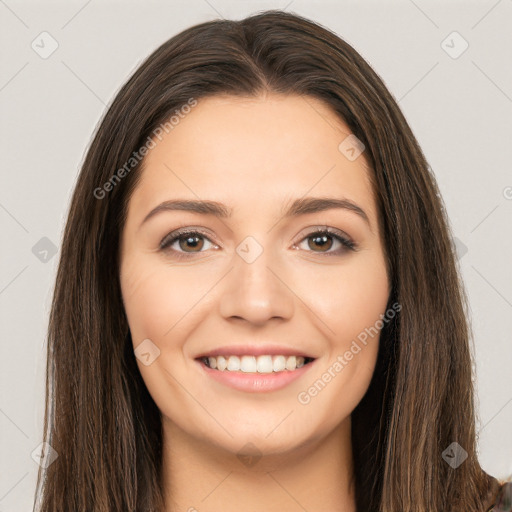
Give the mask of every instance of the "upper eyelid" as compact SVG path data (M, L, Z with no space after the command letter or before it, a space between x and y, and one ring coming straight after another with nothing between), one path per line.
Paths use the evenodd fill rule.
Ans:
M301 231L302 234L297 236L307 237L318 232L329 232L334 235L335 234L346 238L352 241L352 237L342 230L338 228L334 228L329 226L323 225L315 225L302 229ZM169 238L175 238L187 234L191 233L193 234L197 233L212 240L208 237L212 236L208 234L208 230L204 230L201 228L192 226L188 227L178 228L165 235L162 241L163 241ZM303 232L307 230L307 234Z

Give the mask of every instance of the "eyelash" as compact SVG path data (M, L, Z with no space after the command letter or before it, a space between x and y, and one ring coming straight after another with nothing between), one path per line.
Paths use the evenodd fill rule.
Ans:
M160 250L167 252L174 252L177 259L185 259L193 257L193 255L205 251L201 251L198 253L188 253L171 249L170 248L176 241L187 236L198 235L207 239L213 244L207 235L207 234L197 229L183 229L171 233L164 238L160 243ZM343 248L336 251L323 253L314 251L306 251L327 256L338 256L347 250L352 251L357 250L357 244L349 238L344 236L336 230L328 227L323 227L312 232L300 240L299 244L308 239L316 235L328 235L340 242Z

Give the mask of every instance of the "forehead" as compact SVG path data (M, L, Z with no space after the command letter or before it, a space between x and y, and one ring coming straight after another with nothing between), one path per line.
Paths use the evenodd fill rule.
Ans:
M289 199L310 195L349 198L364 207L370 217L376 214L368 164L363 154L355 160L349 160L338 147L352 132L330 107L318 99L304 96L272 94L255 98L227 96L216 96L202 99L167 132L154 140L156 144L145 156L141 179L132 197L133 208L147 208L173 198L209 199L225 203L237 211L267 208L276 209Z

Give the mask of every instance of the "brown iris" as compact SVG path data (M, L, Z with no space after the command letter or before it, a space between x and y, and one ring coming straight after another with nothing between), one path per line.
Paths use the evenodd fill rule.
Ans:
M322 252L327 251L332 247L332 237L326 234L321 234L323 235L317 235L309 237L309 240L314 242L314 243ZM312 242L308 242L308 244L309 248L314 249L316 248L312 246ZM326 244L326 243L329 239L331 240L331 244Z

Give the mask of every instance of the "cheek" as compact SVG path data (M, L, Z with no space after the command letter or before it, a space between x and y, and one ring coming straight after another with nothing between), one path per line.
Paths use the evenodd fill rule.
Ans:
M177 301L169 289L170 284L162 280L161 274L146 267L133 268L133 274L130 278L130 283L123 286L124 305L134 345L146 338L154 340L160 338L171 326L172 319L166 314L177 306Z
M303 277L301 281L302 290L298 295L308 297L308 305L315 314L311 316L328 341L327 352L318 363L318 367L298 396L298 401L309 411L316 410L321 417L326 426L332 426L351 413L367 391L374 371L378 353L380 331L389 296L388 280L384 260L373 257L368 252L368 258L360 258L349 265L328 268L316 273L314 287Z
M147 339L154 343L160 351L158 357L150 364L146 366L137 360L139 370L148 390L160 410L173 417L178 416L183 422L192 421L190 407L187 396L182 392L179 382L186 381L185 364L182 348L187 336L187 324L194 315L195 310L192 306L198 303L205 291L191 284L190 275L185 272L172 272L160 261L152 261L144 255L136 255L126 260L122 266L121 285L124 305L134 348ZM169 395L174 398L169 402Z
M389 296L388 280L384 261L369 254L367 258L360 257L349 264L322 268L315 273L314 286L311 285L310 275L303 273L303 277L297 276L294 282L301 282L301 289L299 296L307 298L307 303L310 308L324 324L323 330L332 347L338 350L345 350L358 335L374 325L384 315Z
M199 302L204 292L197 284L201 282L201 277L194 274L194 278L191 282L191 273L171 271L161 262L153 262L148 258L139 257L125 264L123 277L121 280L124 305L134 345L146 338L152 339L159 344L165 339L173 339L173 330L179 330L181 320L186 316L189 321L189 315L194 316L193 305Z

